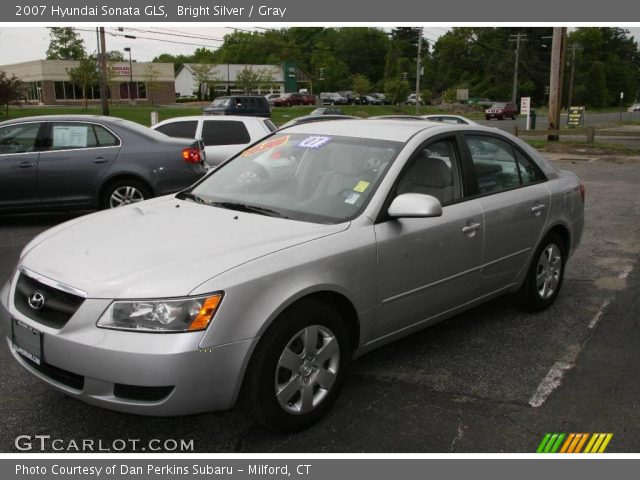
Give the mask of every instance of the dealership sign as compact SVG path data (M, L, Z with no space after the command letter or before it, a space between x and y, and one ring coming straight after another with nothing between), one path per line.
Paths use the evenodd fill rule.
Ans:
M127 64L116 64L111 67L114 73L118 75L119 76L124 76L129 77L131 74L131 69L129 65Z

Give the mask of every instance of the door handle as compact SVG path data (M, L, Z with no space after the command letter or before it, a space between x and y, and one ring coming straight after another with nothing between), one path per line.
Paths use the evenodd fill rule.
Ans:
M103 157L96 157L93 162L98 164L108 162L106 161L108 160Z
M24 161L18 164L18 168L24 169L29 168L31 168L35 167L35 164L30 162Z
M546 206L545 204L538 204L531 208L531 212L536 216L540 216L541 212L543 211Z
M473 234L476 230L480 229L481 225L480 223L473 223L475 224L470 224L462 228L462 233L469 235L469 234Z

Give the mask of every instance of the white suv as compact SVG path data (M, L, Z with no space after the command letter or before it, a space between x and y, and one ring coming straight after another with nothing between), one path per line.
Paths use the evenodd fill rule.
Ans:
M277 129L277 128L269 118L242 116L190 116L186 117L177 117L165 120L151 127L153 129L172 137L185 138L203 139L205 146L206 161L209 166L217 166L249 145L259 140Z

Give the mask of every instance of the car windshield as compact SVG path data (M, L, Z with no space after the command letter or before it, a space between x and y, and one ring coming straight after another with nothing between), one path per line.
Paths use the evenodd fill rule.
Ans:
M214 99L214 100L211 105L211 107L225 107L231 104L231 99L229 98L217 98L219 99Z
M232 160L219 168L189 192L179 197L219 207L303 221L322 223L339 223L353 219L364 209L385 173L403 146L400 142L337 136L298 134L291 133L273 136L258 144L245 150Z
M504 103L494 103L491 108L497 109L502 108L503 108L507 105Z

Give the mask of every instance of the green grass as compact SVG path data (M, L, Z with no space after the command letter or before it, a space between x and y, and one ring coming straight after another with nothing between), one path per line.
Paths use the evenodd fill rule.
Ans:
M564 141L528 140L524 140L530 145L538 150L550 152L561 152L587 154L614 155L635 156L640 154L640 150L622 145L609 143L592 143Z
M154 107L143 105L136 106L124 105L110 106L110 115L133 121L149 127L151 112L155 111L159 113L160 120L181 116L198 115L202 112L199 104L197 105L161 106ZM9 116L0 115L0 121L5 120L30 116L68 114L73 115L82 114L101 115L101 108L92 106L85 110L80 107L62 106L40 106L36 107L10 107ZM392 105L377 106L373 105L349 105L340 107L345 114L363 117L368 117L382 115L403 114L416 115L416 106L406 106L400 107ZM309 114L316 106L297 106L293 107L272 107L272 121L277 125L281 125L294 118ZM438 109L431 107L420 107L420 114L441 113Z

